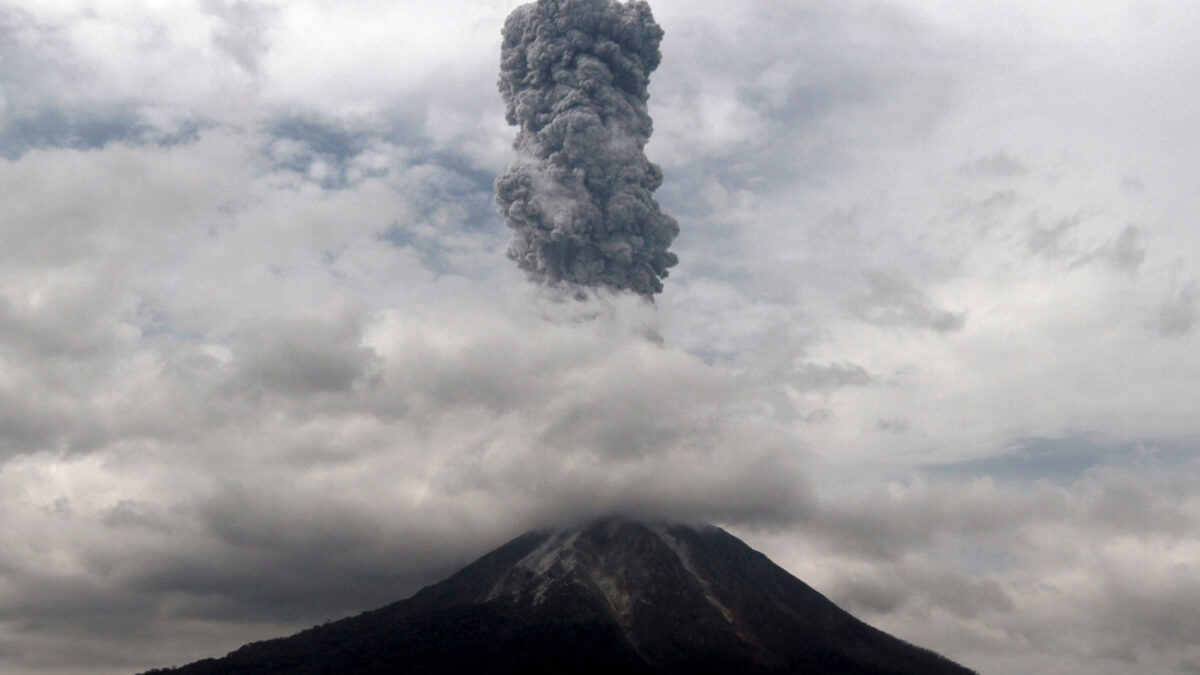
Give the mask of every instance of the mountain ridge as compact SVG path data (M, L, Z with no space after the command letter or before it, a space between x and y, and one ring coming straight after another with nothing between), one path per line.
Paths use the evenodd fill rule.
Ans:
M916 647L865 624L721 528L609 516L577 527L526 533L491 551L444 580L422 589L408 599L283 638L248 644L220 659L207 659L176 669L150 671L183 675L362 673L547 673L556 672L658 674L708 673L870 675L965 675L973 672L932 652Z

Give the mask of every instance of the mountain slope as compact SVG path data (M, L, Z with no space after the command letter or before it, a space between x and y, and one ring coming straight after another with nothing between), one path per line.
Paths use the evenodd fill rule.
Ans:
M457 674L462 673L703 673L883 675L960 675L972 672L935 654L900 641L857 620L756 551L717 527L646 523L610 517L576 529L525 534L407 600L281 639L250 644L218 660L204 660L169 672L181 675L375 673Z

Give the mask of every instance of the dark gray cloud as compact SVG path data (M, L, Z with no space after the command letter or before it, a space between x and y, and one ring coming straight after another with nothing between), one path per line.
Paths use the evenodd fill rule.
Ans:
M269 20L274 13L270 7L243 0L232 1L226 0L204 0L204 9L218 18L222 24L213 33L212 38L213 44L228 54L241 67L249 73L257 73L259 60L268 52L269 46L266 36L266 31Z
M1160 305L1156 319L1155 328L1161 336L1182 336L1192 333L1200 313L1200 292L1194 282L1189 282Z
M1115 238L1097 242L1098 237L1087 231L1094 226L1083 213L1077 212L1071 215L1058 218L1050 225L1043 225L1040 214L1032 214L1029 218L1026 239L1028 251L1033 255L1048 261L1066 260L1069 270L1082 268L1097 262L1103 263L1118 271L1134 276L1141 267L1146 258L1147 252L1143 242L1143 229L1133 225L1126 225Z
M1136 274L1145 260L1147 252L1142 242L1142 229L1128 224L1115 239L1108 241L1089 252L1078 255L1069 265L1069 269L1076 269L1087 265L1095 261L1101 261L1106 263L1114 269L1132 275Z
M821 390L828 391L850 386L864 386L870 384L873 380L872 376L860 365L851 363L831 363L827 364L803 363L794 370L794 377L790 380L801 389Z
M886 433L901 434L907 433L911 429L911 424L907 419L901 418L884 418L876 422L876 430Z
M992 154L980 157L960 167L960 172L968 176L986 178L994 178L999 179L1023 176L1029 172L1028 167L1019 160L1003 151L998 151Z
M501 62L500 90L507 106L506 120L520 128L514 146L520 157L496 182L497 201L514 236L508 253L531 278L547 283L629 290L648 297L662 291L662 279L678 259L667 249L680 230L674 219L662 212L652 195L662 182L662 171L643 154L653 126L647 111L649 75L660 63L659 44L663 35L645 2L618 3L613 0L540 0L516 9L505 23Z
M1133 273L1140 268L1146 257L1146 250L1141 242L1142 234L1140 229L1131 225L1123 229L1117 240L1103 250L1110 262L1119 269L1126 272Z
M301 320L277 320L248 327L233 346L233 367L238 373L231 389L239 392L260 391L292 396L302 396L326 393L346 393L369 378L374 357L373 353L360 345L362 322L353 318L340 321Z
M1077 248L1070 236L1084 221L1083 214L1076 213L1071 215L1059 218L1051 225L1047 226L1042 224L1037 214L1031 215L1027 240L1028 251L1033 255L1052 260L1072 255L1076 252Z
M852 314L862 320L875 325L931 330L938 333L954 332L963 329L966 317L965 312L954 312L937 307L925 293L911 283L901 278L878 271L869 271L864 274L868 285L867 292L852 299L848 305Z

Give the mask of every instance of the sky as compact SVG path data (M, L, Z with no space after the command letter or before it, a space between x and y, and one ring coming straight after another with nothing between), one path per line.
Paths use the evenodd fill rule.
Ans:
M493 182L515 158L497 84L501 25L518 0L0 0L0 674L117 674L187 662L401 599L524 530L615 511L720 524L866 622L988 674L1200 674L1200 359L1200 222L1200 4L1182 1L872 0L653 0L664 56L649 85L654 131L645 153L664 170L657 201L679 224L675 265L652 305L629 293L574 299L531 283L505 255L510 236L494 203Z

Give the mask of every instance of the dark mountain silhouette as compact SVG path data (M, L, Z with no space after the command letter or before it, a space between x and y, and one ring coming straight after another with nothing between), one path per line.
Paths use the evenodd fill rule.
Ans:
M609 517L578 528L526 534L489 553L442 582L423 589L407 600L284 638L249 644L220 659L208 659L175 669L151 671L181 675L384 674L460 675L465 673L526 674L650 674L965 675L973 672L929 651L907 644L858 620L730 534L716 527L648 523Z

